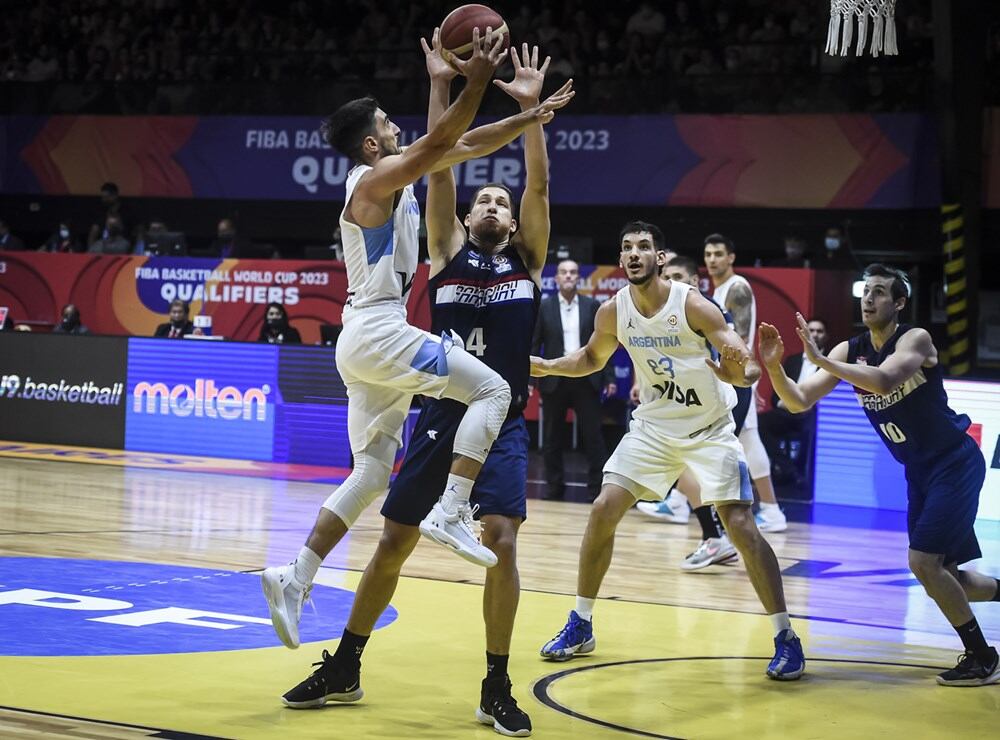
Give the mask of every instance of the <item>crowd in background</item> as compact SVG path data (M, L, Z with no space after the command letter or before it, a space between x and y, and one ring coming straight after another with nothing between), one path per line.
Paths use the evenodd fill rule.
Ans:
M564 0L560 2L499 2L514 40L538 44L551 58L550 77L575 77L583 106L603 111L621 100L619 80L630 80L632 106L644 110L734 109L739 111L815 109L889 111L921 107L929 88L928 71L933 63L930 0L909 0L896 8L900 56L877 61L823 55L829 15L825 5L815 0L662 0L608 4L591 0ZM431 0L295 0L281 5L255 0L79 0L75 2L17 1L0 17L0 76L6 81L139 84L146 92L118 99L120 105L150 112L175 112L192 85L255 83L261 92L269 81L356 82L378 86L381 96L413 89L412 80L425 78L417 38L430 33L432 19L442 19L456 3ZM991 37L992 63L1000 66L1000 26ZM852 64L857 73L846 88L839 73ZM308 88L297 91L303 106L308 106ZM747 95L747 86L759 85L759 95Z

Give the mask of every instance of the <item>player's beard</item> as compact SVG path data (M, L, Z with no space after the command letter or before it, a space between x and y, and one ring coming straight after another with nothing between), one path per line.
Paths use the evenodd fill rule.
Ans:
M654 263L646 272L641 275L636 277L630 277L626 271L627 278L632 285L642 286L646 284L658 274L659 266Z
M486 219L483 219L476 224L475 229L470 229L470 233L476 243L482 247L487 248L495 248L508 242L510 238L511 234L509 227L505 228L499 221L494 222Z

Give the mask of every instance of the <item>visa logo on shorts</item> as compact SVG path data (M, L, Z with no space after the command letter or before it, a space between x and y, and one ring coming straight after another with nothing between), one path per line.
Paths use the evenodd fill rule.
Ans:
M272 391L270 386L252 387L242 391L234 386L217 387L214 380L197 378L193 385L179 384L169 387L163 383L138 382L133 391L133 412L138 413L169 415L181 417L195 416L228 420L242 419L263 422L267 419L268 394Z

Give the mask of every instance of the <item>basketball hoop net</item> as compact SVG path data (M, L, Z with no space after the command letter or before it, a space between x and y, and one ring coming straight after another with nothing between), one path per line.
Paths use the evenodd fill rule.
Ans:
M873 22L870 52L876 58L881 53L888 55L898 55L894 14L896 0L831 0L831 10L826 49L827 54L835 55L839 52L841 56L846 56L852 41L854 32L854 20L857 19L858 31L856 46L856 56L863 55L868 33L868 17L872 16Z

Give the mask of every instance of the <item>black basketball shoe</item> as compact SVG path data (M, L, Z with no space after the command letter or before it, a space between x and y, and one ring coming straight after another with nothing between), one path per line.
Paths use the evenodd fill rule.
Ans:
M323 706L327 701L352 702L360 700L364 694L360 686L360 670L347 668L336 663L328 651L324 650L322 654L322 661L312 664L319 667L305 680L283 695L282 700L286 706L296 709L313 708Z
M937 675L937 682L942 685L964 687L979 686L1000 683L1000 659L995 648L991 647L992 659L988 664L981 661L972 653L967 651L960 658L956 667Z
M492 724L496 732L509 737L526 737L531 735L532 729L530 718L517 704L511 694L512 684L507 676L483 679L480 705L476 712L476 719L483 724Z

